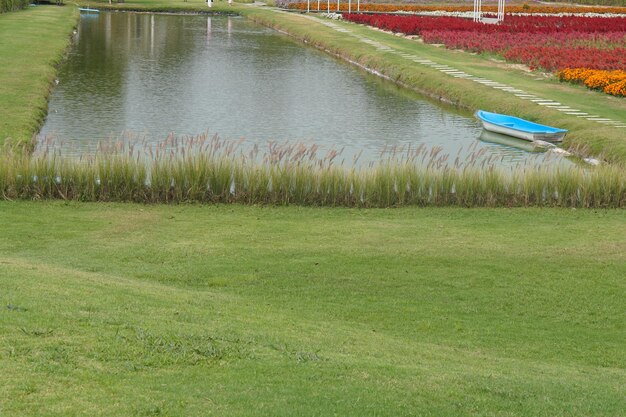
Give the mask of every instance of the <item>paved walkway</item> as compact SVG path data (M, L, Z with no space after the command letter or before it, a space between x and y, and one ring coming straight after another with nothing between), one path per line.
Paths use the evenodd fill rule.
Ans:
M535 103L540 106L551 108L573 117L581 118L601 124L608 125L618 128L626 128L626 123L614 120L594 114L590 114L555 101L535 95L502 83L491 80L487 78L478 77L450 66L440 64L431 60L412 54L400 51L364 36L353 32L349 29L339 25L329 19L313 17L304 14L301 16L313 20L337 31L354 37L380 51L395 54L415 63L433 68L451 77L467 79L494 89L500 90L514 95L520 99L529 101Z

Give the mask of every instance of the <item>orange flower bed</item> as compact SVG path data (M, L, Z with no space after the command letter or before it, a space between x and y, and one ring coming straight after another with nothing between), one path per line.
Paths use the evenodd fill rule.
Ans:
M557 73L559 80L583 84L591 89L600 90L608 94L619 96L626 96L626 71L620 70L609 71L601 70L595 70L583 68L567 68Z
M549 6L512 5L505 8L506 13L545 13L549 14L564 13L597 13L626 14L626 7L587 7L565 6ZM428 5L394 4L386 4L360 3L360 11L373 12L395 12L399 11L412 12L430 12L434 11L461 12L473 11L473 6ZM299 10L307 10L307 2L295 2L289 4L288 8ZM497 13L497 6L493 5L486 5L482 7L483 12L492 13ZM339 8L340 11L348 11L348 2L343 0ZM311 0L310 4L311 10L316 10L317 6L317 2ZM337 11L337 7L336 3L331 2L330 11ZM352 12L357 11L356 0L352 0ZM321 2L320 7L321 10L326 10L327 6L327 2Z
M612 84L611 84L604 88L604 92L610 94L617 96L626 96L626 79L623 80Z

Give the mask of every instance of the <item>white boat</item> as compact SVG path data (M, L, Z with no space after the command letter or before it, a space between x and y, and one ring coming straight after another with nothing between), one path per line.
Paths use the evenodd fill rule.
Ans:
M531 122L523 119L511 116L479 110L475 115L482 122L484 129L493 132L499 133L529 141L535 141L558 142L562 141L567 131L566 130Z

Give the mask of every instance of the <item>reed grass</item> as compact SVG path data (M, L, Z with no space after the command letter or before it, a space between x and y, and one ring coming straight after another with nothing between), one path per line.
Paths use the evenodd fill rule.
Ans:
M352 163L338 162L341 152L333 149L323 152L315 145L310 146L300 143L270 143L267 151L262 152L257 145L250 148L242 147L242 141L230 141L205 134L194 137L178 138L171 136L157 145L144 144L140 146L121 141L102 144L92 155L70 158L48 146L32 155L7 147L0 157L0 198L7 200L29 200L50 199L155 203L197 202L321 206L375 207L423 206L502 207L535 206L545 207L626 208L626 171L617 166L555 168L526 166L514 169L498 168L493 161L481 159L482 151L475 151L462 163L458 158L450 164L448 155L442 155L440 148L427 149L423 146L398 152L394 150L378 163L359 164L359 155L354 157Z

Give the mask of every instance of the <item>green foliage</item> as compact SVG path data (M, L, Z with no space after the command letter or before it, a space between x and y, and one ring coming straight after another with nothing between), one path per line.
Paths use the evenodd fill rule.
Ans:
M29 0L0 0L0 13L10 12L18 10L23 9L28 6L32 2Z

